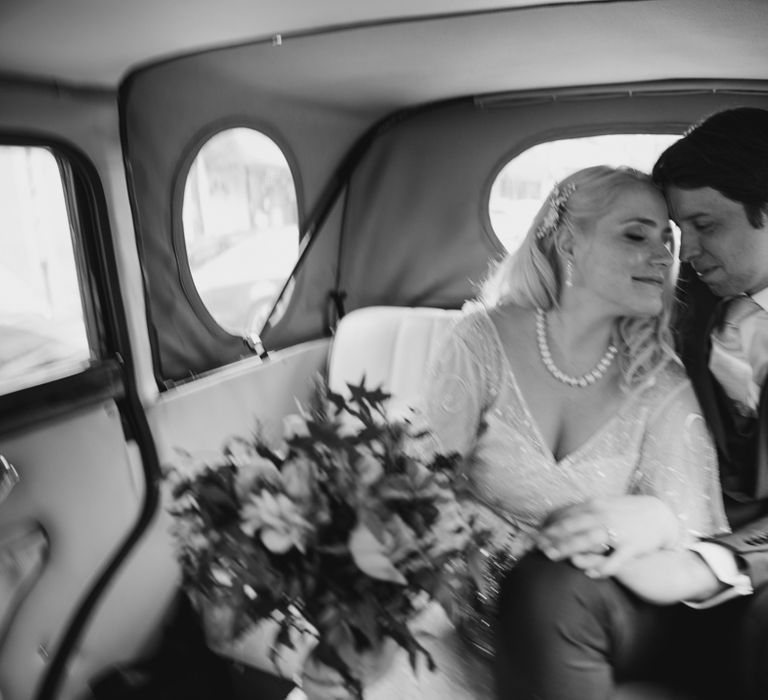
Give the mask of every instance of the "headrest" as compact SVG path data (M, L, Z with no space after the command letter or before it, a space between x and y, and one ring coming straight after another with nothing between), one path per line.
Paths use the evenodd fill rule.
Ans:
M458 318L462 311L420 307L373 306L354 310L342 318L338 324L329 357L328 372L328 385L334 392L347 393L347 384L359 384L364 376L366 386L370 388L381 386L392 395L398 406L409 406L420 393L427 369L447 331Z

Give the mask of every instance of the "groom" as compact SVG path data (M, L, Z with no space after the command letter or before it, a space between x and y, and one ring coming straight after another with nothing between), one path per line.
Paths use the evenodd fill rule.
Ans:
M499 700L574 700L578 698L665 697L656 686L630 690L629 681L661 680L665 689L676 683L695 689L693 697L768 699L768 380L768 111L748 107L719 112L697 125L661 155L652 171L655 182L664 189L673 219L681 229L680 320L677 327L683 359L717 446L724 499L732 533L694 546L690 551L666 553L640 587L618 585L614 579L591 579L566 562L569 547L577 552L576 537L555 542L556 561L537 555L524 559L502 585L496 671ZM561 531L592 521L598 533L607 513L597 503L562 514Z
M699 553L721 583L720 591L709 600L714 604L743 596L754 600L736 608L745 617L743 639L730 642L750 647L741 651L741 670L748 676L741 680L752 697L768 698L768 468L768 238L768 111L741 107L716 114L701 123L663 153L653 169L654 180L664 189L673 219L681 229L681 285L683 312L679 328L682 357L716 442L726 511L733 534L716 539Z

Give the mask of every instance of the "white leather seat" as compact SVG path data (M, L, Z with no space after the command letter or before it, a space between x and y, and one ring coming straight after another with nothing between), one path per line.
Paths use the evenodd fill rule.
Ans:
M381 387L393 396L390 409L409 407L421 391L428 367L448 330L462 311L420 307L371 306L352 311L340 320L333 340L328 363L328 385L334 391L347 394L347 384L360 384L364 375L366 388Z

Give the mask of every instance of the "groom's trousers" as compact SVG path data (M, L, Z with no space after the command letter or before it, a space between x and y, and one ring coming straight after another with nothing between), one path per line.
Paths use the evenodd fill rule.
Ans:
M499 602L495 671L498 700L603 700L642 696L629 693L630 684L644 681L686 691L670 697L764 700L768 697L768 586L752 595L701 611L684 605L656 606L643 602L612 579L593 580L566 562L552 562L539 553L532 553L523 558L503 582Z

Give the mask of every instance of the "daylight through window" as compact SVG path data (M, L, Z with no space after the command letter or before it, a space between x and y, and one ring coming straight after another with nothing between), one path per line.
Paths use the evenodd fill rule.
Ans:
M87 338L69 219L66 208L62 179L55 156L46 147L0 146L0 328L0 393L5 393L77 372L87 366L91 356Z
M183 203L183 225L190 269L199 295L213 318L225 329L234 334L248 336L259 331L275 299L297 260L299 247L298 217L295 186L286 158L276 143L260 132L246 128L236 128L217 133L201 148L188 174Z
M489 203L489 214L492 227L497 237L507 250L515 250L523 240L534 217L553 185L574 171L588 166L604 164L613 166L626 165L649 173L658 155L681 136L670 134L612 134L578 138L557 140L536 145L515 157L502 168L492 186Z

